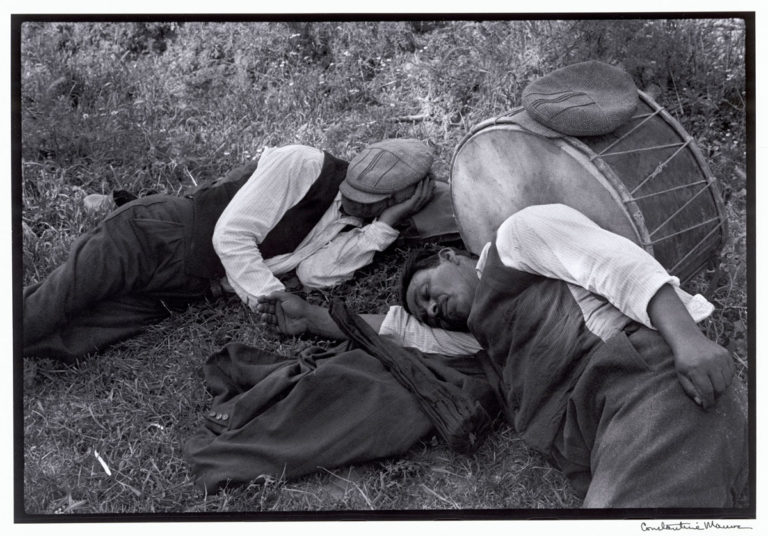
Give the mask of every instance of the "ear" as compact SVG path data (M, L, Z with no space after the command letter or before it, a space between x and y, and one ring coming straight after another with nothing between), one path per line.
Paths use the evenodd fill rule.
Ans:
M457 254L451 247L446 247L441 249L438 253L438 257L442 260L454 263L457 263Z

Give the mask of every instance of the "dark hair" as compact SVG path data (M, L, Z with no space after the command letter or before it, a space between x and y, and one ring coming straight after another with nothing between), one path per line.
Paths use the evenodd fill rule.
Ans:
M418 250L410 254L406 260L403 270L400 276L399 287L400 300L401 304L408 313L412 314L408 306L406 296L408 287L412 278L418 271L435 267L440 263L439 251L443 248L433 246Z
M407 258L400 276L399 285L399 292L401 305L409 314L413 314L409 309L406 297L408 287L415 273L421 270L430 269L439 265L441 261L439 254L442 249L450 249L457 255L463 256L472 259L478 259L477 255L463 249L449 246L442 246L434 244L411 253Z

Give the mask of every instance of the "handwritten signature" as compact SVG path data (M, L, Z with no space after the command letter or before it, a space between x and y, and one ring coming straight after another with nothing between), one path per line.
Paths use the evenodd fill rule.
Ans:
M657 524L653 524L645 522L641 522L641 531L662 531L669 530L673 531L686 530L730 529L752 529L752 527L720 521L700 521L686 522L682 521L678 522L662 522Z

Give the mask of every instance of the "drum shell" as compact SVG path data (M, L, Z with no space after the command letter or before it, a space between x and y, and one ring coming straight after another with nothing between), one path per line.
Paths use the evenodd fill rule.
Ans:
M566 136L550 138L525 130L513 121L518 108L505 116L481 122L461 141L454 153L451 170L451 193L455 216L463 241L472 252L478 253L503 221L510 215L527 206L538 204L563 203L579 210L604 227L636 242L657 258L665 268L686 282L721 252L726 236L726 219L718 186L694 141L674 119L648 96L639 92L640 102L633 118L614 132L603 136L578 138Z

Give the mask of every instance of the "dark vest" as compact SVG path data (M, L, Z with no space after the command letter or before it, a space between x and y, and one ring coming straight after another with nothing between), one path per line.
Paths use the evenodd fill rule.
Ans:
M193 202L192 228L187 241L186 271L191 275L211 279L222 277L226 273L213 247L212 238L215 226L221 214L237 192L258 167L255 161L235 169L222 178L200 187L189 195ZM319 176L301 200L287 211L280 220L259 245L259 249L264 259L291 252L298 246L320 219L331 204L338 191L339 185L345 177L348 163L324 152L323 165Z
M500 393L508 419L529 445L543 452L547 451L559 428L569 394L588 361L585 357L602 341L587 328L580 308L565 282L509 268L500 261L496 247L492 245L476 293L468 323L470 330L486 351L490 362L486 370L493 387Z

